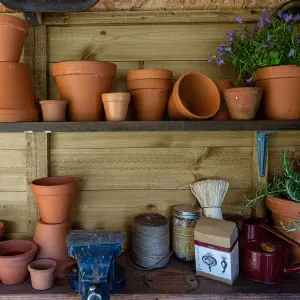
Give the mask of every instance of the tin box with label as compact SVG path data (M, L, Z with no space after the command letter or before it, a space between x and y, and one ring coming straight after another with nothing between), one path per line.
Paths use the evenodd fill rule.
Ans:
M235 223L228 221L203 217L198 222L194 230L195 248L196 270L197 275L220 281L232 285L239 274L239 259L238 236L238 230Z

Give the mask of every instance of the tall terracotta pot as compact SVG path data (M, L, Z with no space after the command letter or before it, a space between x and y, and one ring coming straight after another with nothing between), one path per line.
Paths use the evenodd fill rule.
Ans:
M272 218L274 222L275 226L276 226L280 229L281 227L279 222L283 222L285 224L291 224L295 221L300 221L300 203L284 199L268 196L267 199L267 207L272 213ZM279 230L284 234L295 241L300 242L300 230L292 232L287 232L284 230ZM296 247L292 248L293 263L300 263L300 249Z
M103 93L107 93L111 90L112 80L116 74L116 64L105 62L83 61L71 61L69 62L65 62L57 63L52 66L52 75L55 77L61 98L69 102L69 116L72 121L97 121L102 119L103 104L101 98Z
M0 17L0 61L10 62L14 62L18 63L22 52L26 37L28 36L29 30L29 26L26 21L16 17L8 15L1 14Z
M37 244L31 241L19 240L12 240L8 241L0 242L0 279L4 285L13 285L18 284L24 281L28 274L28 265L34 258L38 249Z
M38 113L36 108L35 99L35 95L28 67L24 64L15 63L9 62L0 62L0 80L1 84L0 93L0 122L7 122L38 121Z
M271 120L300 120L300 67L293 65L287 65L285 66L278 66L258 69L254 77L256 86L263 88L264 92L263 97L265 116Z
M187 73L182 76L179 79L175 84L173 91L168 104L168 111L169 117L176 120L193 119L207 119L213 117L218 111L220 107L220 94L216 85L209 77L201 73Z
M49 177L38 179L32 182L31 187L33 193L34 193L37 204L40 210L40 214L43 221L50 224L55 224L64 222L68 221L71 213L72 204L75 196L76 190L76 184L78 179L74 177L62 176L58 176L56 177Z
M71 229L71 223L68 221L63 223L57 224L48 224L39 219L36 225L34 237L34 241L38 244L39 250L37 255L37 259L41 259L48 258L52 259L56 261L56 266L55 277L58 278L64 277L68 275L71 267L75 264L74 260L68 256L68 251L66 243L66 237Z

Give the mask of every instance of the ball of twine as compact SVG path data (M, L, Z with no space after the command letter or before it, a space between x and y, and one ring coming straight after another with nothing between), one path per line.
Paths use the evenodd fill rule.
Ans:
M133 222L132 231L132 240L133 262L137 265L143 268L148 270L156 268L161 268L168 264L170 256L170 239L169 222L167 218L161 215L152 213L142 214L136 217Z

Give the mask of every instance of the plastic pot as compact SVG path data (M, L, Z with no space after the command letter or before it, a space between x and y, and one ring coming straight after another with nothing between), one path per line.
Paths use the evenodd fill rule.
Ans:
M72 121L96 121L102 119L102 107L103 107L101 98L103 93L107 93L111 90L112 80L116 74L116 64L105 62L83 61L71 61L69 62L63 62L54 64L52 68L52 73L56 80L61 98L69 102L69 116Z
M257 87L263 88L264 92L263 96L264 110L266 117L271 120L300 120L300 102L299 98L300 92L300 67L293 65L287 65L285 66L278 66L258 69L254 77L254 80Z
M54 283L54 273L56 269L56 263L54 260L48 259L39 259L32 262L28 265L28 269L30 273L32 287L37 290L46 290L52 287Z
M220 94L216 85L209 77L201 73L186 73L178 79L174 87L173 92L170 98L168 106L168 113L170 118L175 120L194 119L207 119L213 117L218 111L220 107Z
M280 230L281 227L280 222L283 222L285 225L292 224L296 221L300 222L300 215L299 217L300 207L300 203L284 199L269 196L266 203L268 208L272 213L272 217L274 224L283 234L299 243L300 243L300 232L299 230L292 232L287 232L284 230ZM300 248L292 247L292 255L293 263L300 263Z
M52 224L62 223L68 221L71 213L72 204L75 196L76 190L76 183L78 182L78 178L65 176L58 176L56 177L47 177L39 179L33 181L31 185L32 192L34 193L37 204L40 210L40 214L43 221L47 223Z
M0 242L0 279L4 285L13 285L18 284L24 281L28 274L28 265L34 258L38 249L37 244L31 241L19 240L12 240L8 241Z
M121 121L125 120L128 111L128 107L130 100L130 93L106 93L102 95L102 101L103 101L106 118L109 121Z
M224 90L224 94L229 113L232 119L239 120L251 120L255 118L261 99L263 90L261 88L253 87L245 87L243 88L235 88Z
M40 102L42 108L43 118L44 121L54 122L57 122L62 121L60 122L66 121L66 109L68 102L63 100L44 100Z
M1 43L0 52L0 61L10 62L14 62L18 63L19 62L24 45L26 37L28 36L29 30L29 26L26 21L16 17L8 15L0 14L0 45Z
M39 245L39 251L37 257L39 259L49 258L55 260L56 264L55 278L59 278L64 277L68 275L71 267L75 265L74 260L68 256L68 251L66 243L66 237L71 229L71 223L68 221L63 223L57 224L48 224L40 220L36 223L36 227L34 237L34 241Z

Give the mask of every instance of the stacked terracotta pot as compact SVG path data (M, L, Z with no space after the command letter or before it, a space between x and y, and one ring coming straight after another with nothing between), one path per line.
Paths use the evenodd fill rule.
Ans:
M35 96L28 67L24 64L19 63L20 58L25 41L26 38L29 32L29 27L26 22L16 17L7 15L0 15L0 80L2 88L0 90L0 122L36 121L38 120L38 114L35 105Z
M142 121L159 121L163 119L164 114L166 110L168 99L169 93L172 87L172 77L173 75L171 71L162 69L145 69L141 70L137 70L131 71L127 73L127 90L130 92L136 112L137 120Z
M77 178L64 176L64 177L57 176L59 177L49 177L38 179L32 182L31 187L36 199L37 204L40 210L41 220L37 221L34 240L39 246L38 259L52 259L56 261L56 270L55 277L58 278L64 277L68 275L70 268L76 263L68 256L68 252L66 244L66 236L71 229L70 218L73 200L75 198Z

